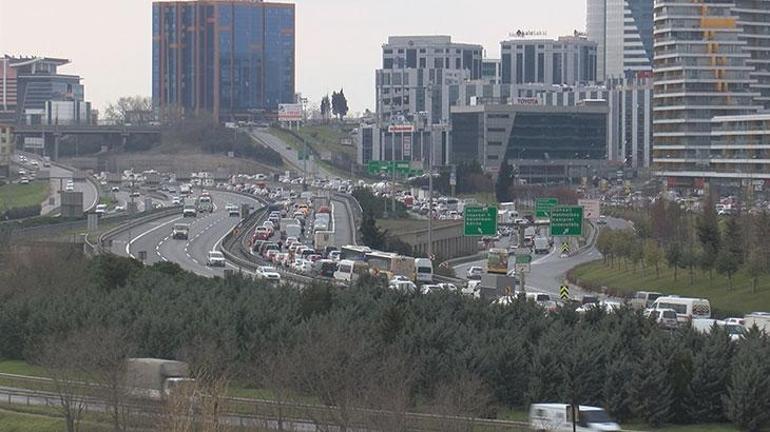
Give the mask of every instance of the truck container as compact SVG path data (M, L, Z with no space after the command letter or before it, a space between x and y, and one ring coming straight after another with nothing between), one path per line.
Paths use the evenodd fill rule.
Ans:
M550 243L548 238L544 237L535 237L534 242L534 254L545 254L549 253L550 249Z
M316 231L314 234L314 248L316 251L320 251L324 250L327 246L334 246L334 232L330 231Z
M178 361L152 358L128 358L126 362L125 374L127 388L130 394L135 397L157 400L165 399L181 386L194 383L194 379L190 378L188 363Z

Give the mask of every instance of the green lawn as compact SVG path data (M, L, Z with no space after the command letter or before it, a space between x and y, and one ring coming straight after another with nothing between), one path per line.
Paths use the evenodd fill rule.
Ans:
M42 181L33 181L26 185L18 184L7 184L0 187L0 210L21 207L25 207L40 204L48 198L48 191L49 183Z
M44 377L48 376L44 368L32 365L29 364L23 361L11 360L0 361L0 373L40 377Z
M622 429L626 431L676 432L739 432L739 429L730 424L712 424L690 425L685 426L671 425L656 429L653 429L648 426L640 424L623 424Z
M4 403L0 409L0 431L7 432L60 432L66 430L65 421L58 413L56 408L29 407L16 405L5 405ZM106 424L100 423L96 423L90 420L85 420L80 425L80 432L107 432L113 429Z
M708 298L717 313L727 315L743 314L755 311L770 311L770 277L766 276L759 279L757 292L753 294L750 279L743 273L736 274L733 278L733 289L729 289L728 279L714 272L712 281L708 275L696 270L692 285L690 283L687 272L680 269L678 273L678 279L674 281L674 271L662 265L660 277L656 276L654 268L647 268L635 271L623 264L610 267L599 260L576 267L570 273L571 281L577 281L586 288L597 290L604 286L615 292L626 293L637 291L653 291L684 296Z

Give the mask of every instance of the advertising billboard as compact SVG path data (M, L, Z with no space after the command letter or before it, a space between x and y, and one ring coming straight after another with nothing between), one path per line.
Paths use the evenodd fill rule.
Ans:
M279 104L278 117L279 121L285 122L294 121L302 121L303 117L302 106L301 104Z

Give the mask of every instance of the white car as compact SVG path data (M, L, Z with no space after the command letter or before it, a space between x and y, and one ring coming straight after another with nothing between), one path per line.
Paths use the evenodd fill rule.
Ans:
M472 266L467 269L466 275L467 279L477 280L480 279L484 272L483 268L479 266Z
M417 286L411 281L396 280L389 282L389 288L403 293L411 292L415 292L417 290Z
M226 207L227 213L228 211L228 216L233 217L233 216L238 217L240 216L240 212L239 207L233 204L228 204Z
M107 213L107 205L105 204L98 204L95 209L95 213L99 215L103 215Z
M72 184L67 184L65 187L65 191L68 192L73 192L74 190L74 185Z
M182 203L181 197L175 196L173 197L172 198L172 205L181 205Z
M466 295L477 298L480 298L480 281L476 280L471 280L467 282L466 286L459 291L464 295Z
M221 251L211 251L208 253L207 266L216 267L225 267L225 258Z
M120 190L121 189L117 186L113 186L111 189L112 192L119 192Z
M281 276L274 267L270 266L259 266L256 271L256 278L261 279L273 281L280 281Z
M121 205L118 205L114 207L114 210L117 212L124 211L126 210L125 206Z

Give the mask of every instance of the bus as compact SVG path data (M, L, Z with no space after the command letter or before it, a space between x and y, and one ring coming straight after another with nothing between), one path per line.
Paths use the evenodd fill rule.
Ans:
M366 260L366 254L373 251L370 248L363 246L348 245L340 247L340 260L347 260L360 261L362 262Z
M501 274L506 275L508 271L508 261L509 257L507 249L495 248L488 250L487 257L487 273Z
M385 273L389 279L397 275L406 277L410 280L415 280L415 263L414 258L410 257L401 256L397 254L378 251L372 251L366 254L366 261L373 273Z

